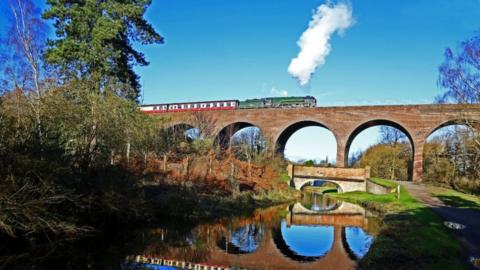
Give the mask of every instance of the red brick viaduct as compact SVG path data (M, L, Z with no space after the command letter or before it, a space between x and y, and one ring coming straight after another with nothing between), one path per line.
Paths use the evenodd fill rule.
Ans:
M264 136L271 139L276 144L278 151L282 152L290 136L299 129L310 126L318 126L326 128L332 132L337 142L337 148L336 167L343 167L347 165L349 149L355 137L361 132L367 128L378 125L385 125L397 128L404 132L409 139L413 150L413 181L421 181L423 168L423 150L427 137L435 131L442 127L467 121L474 123L478 129L480 120L480 105L433 104L429 105L407 105L361 106L331 107L303 108L248 109L244 110L220 111L208 111L204 113L214 120L217 137L219 141L227 141L234 132L246 127L255 126L261 130ZM195 128L196 124L192 113L181 112L181 113L158 114L168 119L167 126L172 126L184 124Z

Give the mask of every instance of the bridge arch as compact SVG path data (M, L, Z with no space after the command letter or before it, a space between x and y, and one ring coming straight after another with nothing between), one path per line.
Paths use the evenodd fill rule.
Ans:
M265 227L261 224L249 223L243 226L240 226L234 229L228 229L229 233L226 235L222 235L216 242L217 247L227 253L232 254L237 254L237 255L253 253L257 251L264 242L265 234Z
M172 123L164 126L164 128L168 136L172 138L177 141L180 140L180 141L185 140L190 141L195 139L197 130L198 132L198 128L188 123L184 122L178 122L176 123ZM191 132L189 134L189 131L193 131Z
M413 175L414 164L415 148L415 142L410 133L403 125L391 120L385 119L375 119L363 123L359 125L355 128L350 133L346 142L344 152L344 163L347 167L349 164L348 159L351 146L354 140L360 133L369 128L377 126L386 126L395 128L399 130L404 133L408 140L410 144L412 150L411 157L411 161L408 167L408 171L409 179L411 179Z
M375 238L362 228L354 226L342 227L342 243L344 247L350 258L356 261L360 260L364 256L365 256L367 252L370 248ZM363 245L359 245L360 242Z
M272 239L275 246L280 253L291 260L302 262L314 262L326 256L333 249L335 240L342 240L340 239L335 239L334 230L335 230L334 226L322 226L290 225L284 220L280 223L280 227L272 229ZM288 232L290 230L294 230L298 227L303 227L302 230L311 230L310 237L322 237L322 241L315 241L315 239L309 239L309 241L313 241L318 244L322 244L321 246L317 245L315 250L302 249L303 241L295 241L295 238L290 239Z
M250 127L256 127L262 132L261 128L257 125L251 122L241 121L237 121L239 122L233 122L226 125L218 131L214 141L215 145L217 145L224 149L229 147L231 138L232 138L235 133L243 129Z
M309 119L311 120L302 120L289 123L281 132L279 136L277 137L276 142L276 149L277 153L283 154L285 149L285 147L290 137L296 132L303 128L310 127L319 127L324 128L332 133L336 141L338 141L338 138L334 131L321 122L317 120L313 120Z
M304 179L299 186L298 189L301 190L309 184L311 184L315 182L316 181L322 181L334 184L336 186L338 193L342 193L344 192L341 185L337 182L332 180L326 179Z
M427 133L425 138L424 139L425 142L428 138L430 136L438 130L445 127L457 125L460 125L473 128L474 129L479 132L480 132L480 120L471 119L467 119L453 118L453 119L445 121L435 126L428 132Z
M474 119L454 118L453 119L438 123L429 131L423 139L423 148L421 153L422 167L422 175L427 181L449 182L458 178L477 178L478 174L475 173L479 167L476 155L472 153L468 145L474 142L474 138L480 133L480 122Z

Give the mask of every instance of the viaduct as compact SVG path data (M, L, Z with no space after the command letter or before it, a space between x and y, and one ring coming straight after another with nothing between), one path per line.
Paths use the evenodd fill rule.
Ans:
M373 126L384 125L397 128L406 134L412 146L413 152L413 164L412 181L421 181L423 168L423 150L427 137L438 129L449 125L465 123L465 122L474 123L475 128L480 129L480 105L436 104L430 105L405 105L371 106L322 107L312 108L292 108L254 109L223 111L207 111L203 113L213 121L217 141L224 145L236 131L248 127L255 126L259 128L264 136L274 142L279 152L283 151L288 140L293 133L302 128L310 126L316 126L323 127L331 131L336 138L337 148L336 167L347 167L349 149L356 136L364 130ZM167 119L166 127L182 126L198 127L192 112L178 112L157 114Z

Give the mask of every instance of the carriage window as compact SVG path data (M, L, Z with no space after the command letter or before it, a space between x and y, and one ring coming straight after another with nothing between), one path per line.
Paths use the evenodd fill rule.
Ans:
M233 101L231 103L230 101L230 106L235 107L236 107L236 103L237 102Z
M205 103L201 103L200 106L200 108L206 108L207 106L207 104Z

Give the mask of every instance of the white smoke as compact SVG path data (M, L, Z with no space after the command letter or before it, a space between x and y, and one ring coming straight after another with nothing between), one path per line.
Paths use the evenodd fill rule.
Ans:
M352 10L350 5L346 3L340 3L333 5L329 2L319 6L313 16L306 31L305 30L296 44L300 47L300 51L297 57L292 59L287 71L297 79L301 86L307 85L317 66L322 66L325 62L325 57L331 52L331 46L329 42L331 35L336 32L340 34L355 23L352 14Z
M274 96L278 96L287 97L288 95L288 91L281 89L276 88L278 87L273 86L270 90L270 95Z

